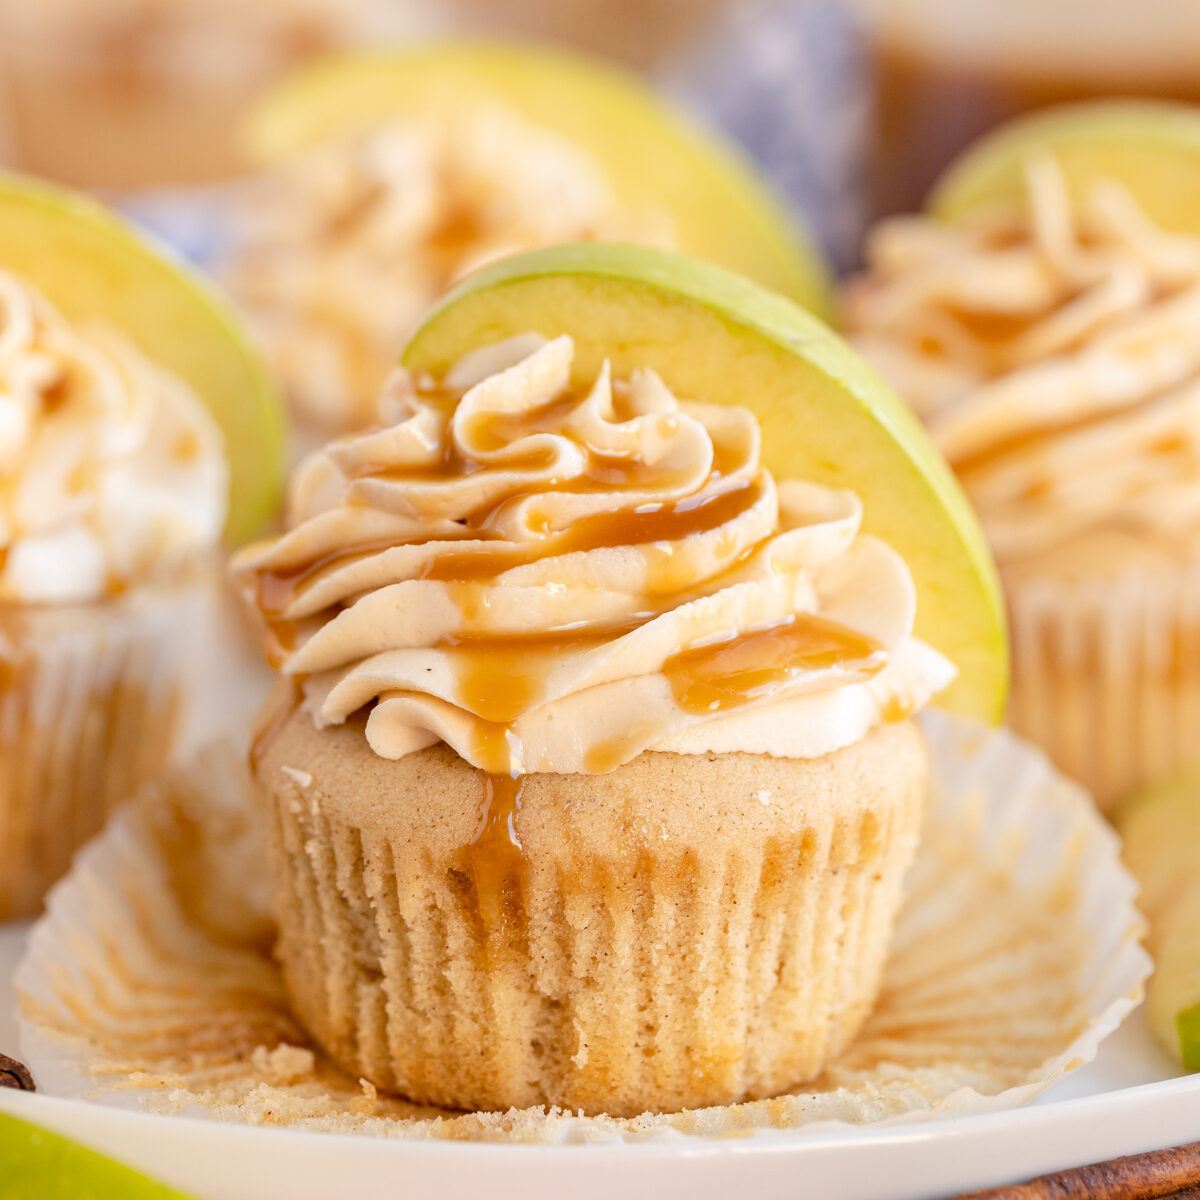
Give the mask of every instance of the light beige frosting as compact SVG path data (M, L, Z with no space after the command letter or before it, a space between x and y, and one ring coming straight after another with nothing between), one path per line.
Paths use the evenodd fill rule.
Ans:
M994 213L957 228L921 216L884 221L868 242L869 273L849 287L845 305L853 342L917 410L964 483L1002 565L1055 558L1099 560L1116 549L1158 547L1169 557L1200 544L1200 238L1165 232L1151 223L1125 188L1113 180L1096 184L1077 208L1069 203L1061 171L1047 158L1029 166L1027 213L1020 219Z
M439 294L458 278L486 261L536 246L595 239L672 244L670 224L661 214L623 210L599 166L581 149L505 107L475 101L439 106L416 119L398 120L349 139L328 143L260 181L251 195L224 275L260 334L300 418L328 435L371 424L380 390L408 334Z
M381 757L397 758L440 740L491 773L609 770L649 748L683 753L742 752L815 758L857 741L881 721L906 716L951 681L953 666L912 637L916 591L906 565L886 544L860 533L861 504L853 494L794 481L777 484L759 463L759 427L749 410L678 401L651 370L614 382L606 365L586 394L570 388L573 342L529 334L469 354L439 384L396 372L385 396L389 424L335 442L303 463L293 478L289 533L243 552L234 566L269 619L276 665L300 678L317 724L339 723L369 705L366 736Z
M0 269L0 603L88 602L171 572L219 541L228 504L228 473L222 435L203 404L182 381L148 360L122 333L101 323L71 324L23 279Z

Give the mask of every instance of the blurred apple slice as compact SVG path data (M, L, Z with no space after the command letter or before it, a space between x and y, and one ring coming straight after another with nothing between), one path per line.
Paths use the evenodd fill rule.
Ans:
M1200 1071L1200 768L1193 768L1134 795L1119 810L1116 821L1123 838L1125 860L1141 885L1140 906L1150 921L1149 947L1157 965L1147 989L1147 1016L1154 1035L1187 1070Z
M146 1177L78 1143L11 1116L0 1115L0 1195L41 1200L176 1200L187 1200L182 1193Z
M1097 179L1112 178L1122 182L1154 221L1168 229L1200 235L1200 107L1175 102L1140 100L1082 102L1039 111L1012 121L976 142L953 162L933 188L926 207L933 215L955 222L974 211L1018 206L1024 199L1024 164L1035 154L1051 152L1063 170L1071 197L1078 200Z
M299 72L266 94L250 117L245 135L252 159L267 166L327 140L353 134L392 117L414 116L449 99L458 105L471 98L500 103L584 150L604 172L617 198L633 210L647 205L670 215L682 250L741 272L780 291L823 316L829 310L829 274L821 255L738 149L684 116L633 76L620 69L572 52L532 44L446 41L413 48L336 56Z

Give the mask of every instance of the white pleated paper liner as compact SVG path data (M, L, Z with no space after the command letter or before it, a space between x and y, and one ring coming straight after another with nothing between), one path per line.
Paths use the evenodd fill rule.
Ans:
M908 1122L1015 1106L1094 1057L1101 1042L1139 1001L1151 963L1139 944L1143 923L1134 905L1136 885L1119 862L1117 840L1082 790L1054 772L1040 753L1012 736L930 713L925 719L935 767L923 845L912 872L879 1003L859 1040L820 1079L793 1094L741 1105L621 1120L542 1110L457 1114L416 1107L345 1076L313 1050L290 1014L270 947L264 857L244 766L230 749L214 749L149 791L82 854L34 931L16 981L22 997L22 1053L44 1092L111 1105L364 1135L550 1143L750 1135L773 1129L805 1131L842 1123Z

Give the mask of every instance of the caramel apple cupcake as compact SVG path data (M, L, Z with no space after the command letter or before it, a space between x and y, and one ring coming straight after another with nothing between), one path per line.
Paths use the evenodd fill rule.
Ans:
M532 247L589 240L677 246L758 274L817 308L825 301L825 271L817 253L798 241L772 196L727 147L690 126L642 85L611 68L558 51L518 45L453 42L392 53L334 58L296 76L265 97L248 123L247 140L267 170L246 192L220 272L256 327L294 412L299 447L310 450L333 435L372 424L384 380L406 338L434 299L459 278L486 261Z
M1043 746L1060 767L1086 784L1106 809L1129 788L1197 758L1200 698L1200 223L1181 227L1176 200L1153 190L1174 178L1181 194L1197 171L1194 150L1156 142L1154 119L1111 126L1113 109L1076 110L1060 141L1031 129L1017 146L1008 132L1012 169L982 188L981 171L998 167L993 151L951 186L956 195L976 184L974 201L948 221L939 215L898 218L880 224L867 243L868 272L849 286L844 307L852 341L919 412L980 514L1003 577L1013 633L1014 681L1010 717L1013 728ZM1200 133L1200 115L1185 122Z
M379 427L334 441L300 465L291 484L288 532L240 553L234 569L270 625L269 649L284 678L262 719L251 766L271 823L280 959L296 1015L344 1070L418 1101L470 1110L549 1105L624 1116L766 1097L813 1077L854 1038L875 997L905 871L915 852L927 779L926 748L912 715L953 680L955 664L913 634L919 590L901 553L863 530L865 503L882 522L930 516L924 532L901 532L900 541L942 543L964 587L941 614L947 646L964 651L954 632L995 610L973 566L978 537L956 491L914 429L895 437L887 421L903 411L820 324L784 301L704 263L626 247L571 247L513 258L469 280L426 325L386 388ZM821 412L820 387L830 388L829 420L857 430L860 464L844 468L865 493L771 473L754 404L771 426L778 390L793 399L791 447L775 446L802 476L840 439L804 422ZM959 704L994 706L997 685L984 659L962 654L971 676ZM754 319L771 311L780 324L776 341Z
M36 913L46 889L67 867L71 854L100 827L108 810L163 767L175 744L220 574L217 556L234 483L221 424L205 402L205 389L218 381L235 389L220 404L241 407L238 428L254 433L261 378L208 296L144 247L98 207L22 181L0 178L0 920ZM238 473L238 505L261 505L263 482L248 484ZM178 344L164 345L154 330L165 318ZM258 468L270 475L270 456L264 452Z
M229 0L42 0L37 4L7 3L0 7L0 161L69 185L88 188L125 189L223 179L246 167L237 139L238 124L263 88L307 60L343 46L427 25L408 4L385 0L270 0L252 5Z

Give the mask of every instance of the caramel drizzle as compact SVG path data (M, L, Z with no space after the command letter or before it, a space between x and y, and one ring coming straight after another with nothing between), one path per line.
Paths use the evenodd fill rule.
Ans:
M811 671L835 671L840 675L867 679L885 666L888 657L883 647L870 638L814 614L791 614L782 620L679 651L665 662L663 669L679 707L690 714L722 713L748 704Z

